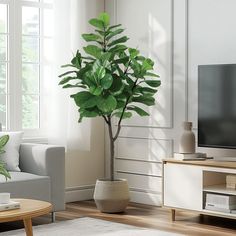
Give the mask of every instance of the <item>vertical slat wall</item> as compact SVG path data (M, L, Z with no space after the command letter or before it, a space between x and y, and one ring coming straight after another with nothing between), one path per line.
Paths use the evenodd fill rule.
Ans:
M125 33L130 38L128 42L131 47L138 48L142 53L155 61L155 72L160 74L162 83L156 98L156 105L148 110L150 117L143 118L137 117L124 121L122 130L116 144L115 173L117 177L128 179L131 193L131 200L137 202L157 205L161 205L161 184L162 176L161 159L173 156L173 152L178 152L178 141L182 131L181 124L183 120L194 121L194 129L197 133L197 65L202 64L236 63L235 31L234 26L236 19L234 12L236 5L236 0L127 0L105 0L105 10L110 13L112 23L121 23L126 29ZM229 155L229 151L216 149L197 149L200 151L207 152L211 155ZM236 152L231 150L230 155L236 156ZM106 162L109 164L109 157Z

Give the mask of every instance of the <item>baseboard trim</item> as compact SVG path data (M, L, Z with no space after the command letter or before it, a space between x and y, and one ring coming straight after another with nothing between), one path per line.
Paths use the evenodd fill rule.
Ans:
M162 204L162 195L160 194L146 193L144 192L130 191L130 201L136 203L147 204L145 205L161 206Z
M83 186L71 187L66 188L65 197L66 203L78 201L90 200L93 199L93 196L95 185L87 185Z
M93 199L93 196L95 185L86 185L84 186L70 187L66 188L65 199L66 199L66 203L72 202L89 200ZM162 204L162 197L161 193L147 192L141 192L131 188L130 191L130 200L131 202L144 204L157 206L161 206Z

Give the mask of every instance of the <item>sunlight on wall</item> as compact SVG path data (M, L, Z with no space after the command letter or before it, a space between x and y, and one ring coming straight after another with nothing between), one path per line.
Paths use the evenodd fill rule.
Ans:
M147 56L152 59L155 63L154 72L160 75L160 79L162 83L160 88L158 88L158 92L155 97L156 99L156 105L152 107L148 107L144 106L143 108L149 112L150 116L141 118L135 114L131 120L125 120L123 123L129 125L142 126L157 127L171 127L171 77L172 73L171 54L171 45L170 41L171 35L171 31L170 27L166 28L164 17L157 18L157 13L151 12L149 11L145 12L141 22L139 18L136 23L139 24L141 29L146 28L145 30L136 29L138 30L134 33L129 33L130 38L134 37L136 40L131 40L132 46L136 48L137 44L142 54Z
M156 106L150 109L153 115L149 117L150 123L157 125L160 124L164 124L166 119L164 111L167 107L168 105L166 99L165 91L167 85L165 79L168 75L166 65L165 61L168 60L168 56L166 52L167 48L167 38L166 31L159 21L158 21L152 13L149 13L148 16L149 37L148 38L149 43L148 44L148 53L149 57L153 59L155 62L155 68L154 66L155 71L159 74L162 82L162 85L159 90L156 96L157 101Z

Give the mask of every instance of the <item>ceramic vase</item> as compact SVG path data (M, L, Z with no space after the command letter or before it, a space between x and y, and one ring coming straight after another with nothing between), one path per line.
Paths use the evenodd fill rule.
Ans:
M101 179L97 180L95 188L94 197L95 202L97 207L101 212L110 213L114 213L123 212L126 208L129 202L130 197L129 196L129 190L127 180L121 179L117 179L119 180L112 181Z
M192 130L192 122L183 122L183 129L184 129L180 139L179 148L179 152L182 153L195 153L195 136Z

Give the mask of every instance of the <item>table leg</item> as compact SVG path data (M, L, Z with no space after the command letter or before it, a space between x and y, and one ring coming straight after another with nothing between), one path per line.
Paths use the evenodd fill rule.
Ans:
M26 234L26 236L33 236L32 223L31 218L27 218L22 221L24 221L24 225Z
M175 209L171 209L171 217L172 221L175 221L175 213L176 213Z

